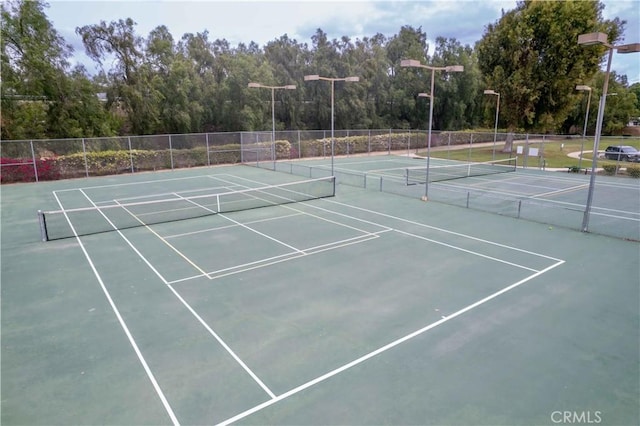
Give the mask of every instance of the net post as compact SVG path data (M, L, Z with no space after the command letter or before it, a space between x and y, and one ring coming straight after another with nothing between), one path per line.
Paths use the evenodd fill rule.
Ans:
M44 242L48 241L48 237L46 223L46 221L43 210L38 210L37 212L40 229L41 237L41 241Z

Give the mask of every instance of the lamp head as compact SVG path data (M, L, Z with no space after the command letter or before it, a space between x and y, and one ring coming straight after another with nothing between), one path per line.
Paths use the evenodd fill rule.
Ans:
M289 90L294 90L296 89L296 85L286 85L285 84L284 89Z
M483 93L489 95L499 95L499 93L495 92L496 91L489 89L485 89Z
M597 44L608 45L608 39L607 34L599 32L592 33L582 34L578 36L578 44L585 45L593 45Z
M575 90L582 91L590 91L592 90L591 87L584 85L577 85L575 88Z
M417 60L409 59L405 59L407 60L401 60L401 64L400 62L401 67L419 67L423 65Z
M628 44L624 45L616 46L615 47L618 53L624 54L640 52L640 43L631 43L633 44Z
M344 80L347 82L359 82L359 77L357 76L349 76L351 77L346 77Z
M445 69L446 72L463 72L464 70L464 66L460 65L454 65L450 66L446 66Z
M304 77L304 81L315 81L320 79L320 76L318 75L305 75Z
M261 84L253 82L249 82L251 83L248 83L248 87L251 88L257 88L261 87Z

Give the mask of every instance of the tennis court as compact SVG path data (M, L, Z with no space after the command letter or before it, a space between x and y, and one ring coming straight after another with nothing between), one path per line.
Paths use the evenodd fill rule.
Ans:
M366 165L371 159L336 159L336 170L366 171L367 188L359 188L331 177L278 172L243 166L220 167L2 186L2 424L438 424L554 424L567 413L601 419L601 424L638 424L639 332L638 243L472 210L371 189L374 183L398 180L397 186L420 193L426 185L402 182L403 173L388 170L412 167L389 155ZM537 187L529 196L556 198L578 192L579 181L541 189L547 182L518 181L519 172L446 181L508 191L528 185Z
M424 158L402 156L384 155L380 156L339 157L332 163L328 158L290 162L285 161L252 163L252 165L307 177L330 176L332 171L339 183L416 198L427 195L429 200L577 230L582 230L591 177L583 174L552 172L535 169L521 168L517 158L505 158L482 163L462 162L436 158L431 158L428 176ZM608 176L598 176L594 188L588 230L592 232L640 242L640 185L637 180Z

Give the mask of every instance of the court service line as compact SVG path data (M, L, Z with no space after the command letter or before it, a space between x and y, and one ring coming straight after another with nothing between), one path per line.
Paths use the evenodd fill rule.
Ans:
M216 333L211 328L180 295L158 272L150 263L124 235L121 231L116 229L117 232L141 258L162 280L180 301L205 328L227 351L238 363L271 398L276 397L273 393L255 374ZM95 205L91 199L80 189L80 191L91 203ZM111 225L115 227L111 221L101 212L100 212Z
M335 242L325 244L309 248L300 253L289 253L284 255L273 257L274 261L268 261L271 259L264 259L216 271L207 273L212 280L265 267L311 255L326 251L361 243L375 239L379 237L378 233L359 236ZM217 273L226 271L231 271L221 274ZM243 268L245 269L234 270L232 269ZM379 231L382 233L387 231Z
M301 385L260 404L222 422L218 425L229 425L263 409L311 387L358 365L397 346L468 312L514 289L566 262L563 260L558 260L558 262L519 281L504 288L457 311L450 315L402 337L365 355L339 367Z
M123 208L123 210L127 212L145 228L158 238L166 245L172 250L176 253L199 272L206 275L206 272L180 251L160 235L148 225L146 224L140 219L132 212L124 206L120 204L117 200L115 200L117 204Z
M176 426L180 424L153 373L148 365L137 344L125 321L112 298L104 282L70 220L65 212L64 215L83 253L103 292L117 319L127 338L152 385L172 422ZM58 197L55 190L53 194L61 210L64 210L63 206Z
M574 192L579 190L588 188L590 184L584 183L586 184L577 185L572 187L551 191L544 193L536 194L529 197L534 199L536 198L549 196L567 193L570 192Z
M240 225L232 224L205 229L178 234L174 234L163 236L167 239L176 238L198 234L216 231L238 227ZM284 219L297 216L304 214L304 213L299 212L275 217L268 218L245 222L245 224L249 225L253 224L277 220Z
M295 247L285 243L275 238L261 232L237 221L225 215L212 210L207 207L197 203L189 199L177 195L184 200L201 208L226 219L248 230L264 237L271 240L292 250L303 253L303 251Z

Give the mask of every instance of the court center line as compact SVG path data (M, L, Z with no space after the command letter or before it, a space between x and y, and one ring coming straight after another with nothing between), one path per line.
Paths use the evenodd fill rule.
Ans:
M110 294L103 280L75 229L72 223L65 212L64 214L65 218L71 229L88 263L117 319L136 355L160 400L163 405L173 424L177 426L180 424L161 388L154 375L147 363L134 338ZM62 211L64 210L63 206L58 197L55 190L53 194Z
M122 205L116 200L117 205L121 206L122 209L128 213L135 219L140 223L150 232L162 241L166 245L200 273L206 275L206 272L202 269L184 254L165 239L154 230L150 226L146 224L133 213L124 206Z
M418 336L474 309L512 290L566 262L563 260L558 260L558 262L519 281L504 288L457 311L450 315L402 337L344 365L288 391L274 398L245 411L218 424L220 425L228 425L244 418L265 408L311 387L366 361Z
M203 209L226 219L250 231L262 236L275 242L297 252L303 253L304 251L283 242L275 238L261 232L231 218L221 213L219 213L207 207L197 203L192 200L177 195L182 199L199 207Z

